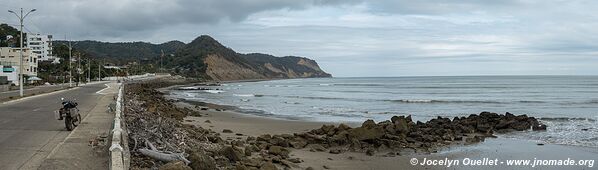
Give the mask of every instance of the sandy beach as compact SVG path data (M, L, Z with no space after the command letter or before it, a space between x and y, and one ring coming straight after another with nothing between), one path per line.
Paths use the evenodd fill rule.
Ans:
M301 158L304 162L298 164L300 169L311 167L315 169L591 169L595 168L593 162L598 156L598 148L581 147L547 144L538 144L538 142L511 139L498 136L498 138L489 138L484 142L463 146L453 146L443 149L437 153L418 153L402 155L390 155L386 152L378 152L372 156L368 156L364 153L346 152L339 154L333 154L326 152L312 152L307 149L295 149L291 151L290 156ZM325 124L336 124L332 122L312 122L277 119L244 114L230 111L202 110L196 109L205 116L199 117L185 117L185 123L200 126L221 133L223 139L231 140L248 136L256 136L264 134L289 134L303 132L320 127ZM540 166L506 165L508 160L520 160L526 160L582 160L588 160L587 165L564 165L560 166L550 165ZM461 165L421 165L421 161L417 165L412 165L412 159L423 160L458 160ZM492 160L498 160L497 165L463 165L465 161L476 160L481 160L485 158ZM192 104L182 102L177 102L178 107L194 108ZM224 129L231 130L233 133L222 133Z

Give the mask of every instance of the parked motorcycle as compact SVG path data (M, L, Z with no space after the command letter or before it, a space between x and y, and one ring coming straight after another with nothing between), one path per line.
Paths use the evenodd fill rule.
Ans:
M81 115L79 114L78 103L74 101L65 100L64 98L61 98L62 108L58 109L60 110L55 111L55 115L58 120L64 120L66 128L69 131L73 130L73 129L79 125L82 119L81 120Z

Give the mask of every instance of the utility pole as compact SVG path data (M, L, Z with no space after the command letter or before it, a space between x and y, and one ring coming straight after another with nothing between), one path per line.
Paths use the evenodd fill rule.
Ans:
M88 59L88 64L87 62L88 68L88 74L87 83L91 82L91 73L90 75L91 69L91 59Z
M68 58L69 62L69 87L72 87L72 65L71 67L72 59L72 45L70 39L69 42L69 60Z
M101 81L101 63L102 62L98 61L98 81Z
M162 62L164 55L164 53L162 49L161 51L160 64L160 68L159 73L162 73L163 69Z
M20 8L20 15L19 15L15 12L11 10L8 10L9 13L12 13L16 15L20 22L20 50L19 69L19 86L20 96L22 97L24 96L23 91L23 86L24 82L23 75L23 33L23 26L24 28L23 22L26 17L32 12L36 11L36 9L33 9L24 15L23 14L23 10L24 9Z
M77 85L78 87L81 82L81 76L80 63L81 55L79 52L77 55L78 59L77 60L77 70L78 80Z

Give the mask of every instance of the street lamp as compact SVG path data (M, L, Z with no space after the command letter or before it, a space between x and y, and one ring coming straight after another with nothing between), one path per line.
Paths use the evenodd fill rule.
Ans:
M23 97L23 82L24 84L23 75L23 26L24 28L23 22L26 17L32 12L36 11L36 9L33 9L28 12L24 15L23 14L23 10L24 9L20 8L20 15L15 12L11 10L8 10L9 13L12 13L16 15L20 22L20 50L19 73L19 80L20 96Z

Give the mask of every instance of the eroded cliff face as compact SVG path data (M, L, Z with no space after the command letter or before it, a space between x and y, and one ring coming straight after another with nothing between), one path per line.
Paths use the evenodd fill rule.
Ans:
M298 78L331 77L331 75L323 71L314 60L302 57L286 56L288 57L276 57L271 55L258 53L246 54L240 54L235 52L231 49L224 46L215 40L208 36L200 36L178 52L178 58L172 60L180 62L173 65L184 74L187 73L188 76L197 76L219 81L236 80L252 80Z
M214 80L221 80L219 81L228 80L244 80L263 79L267 79L267 77L251 69L246 67L227 60L223 57L215 54L209 54L204 60L204 62L207 66L206 72L207 76L208 76Z

